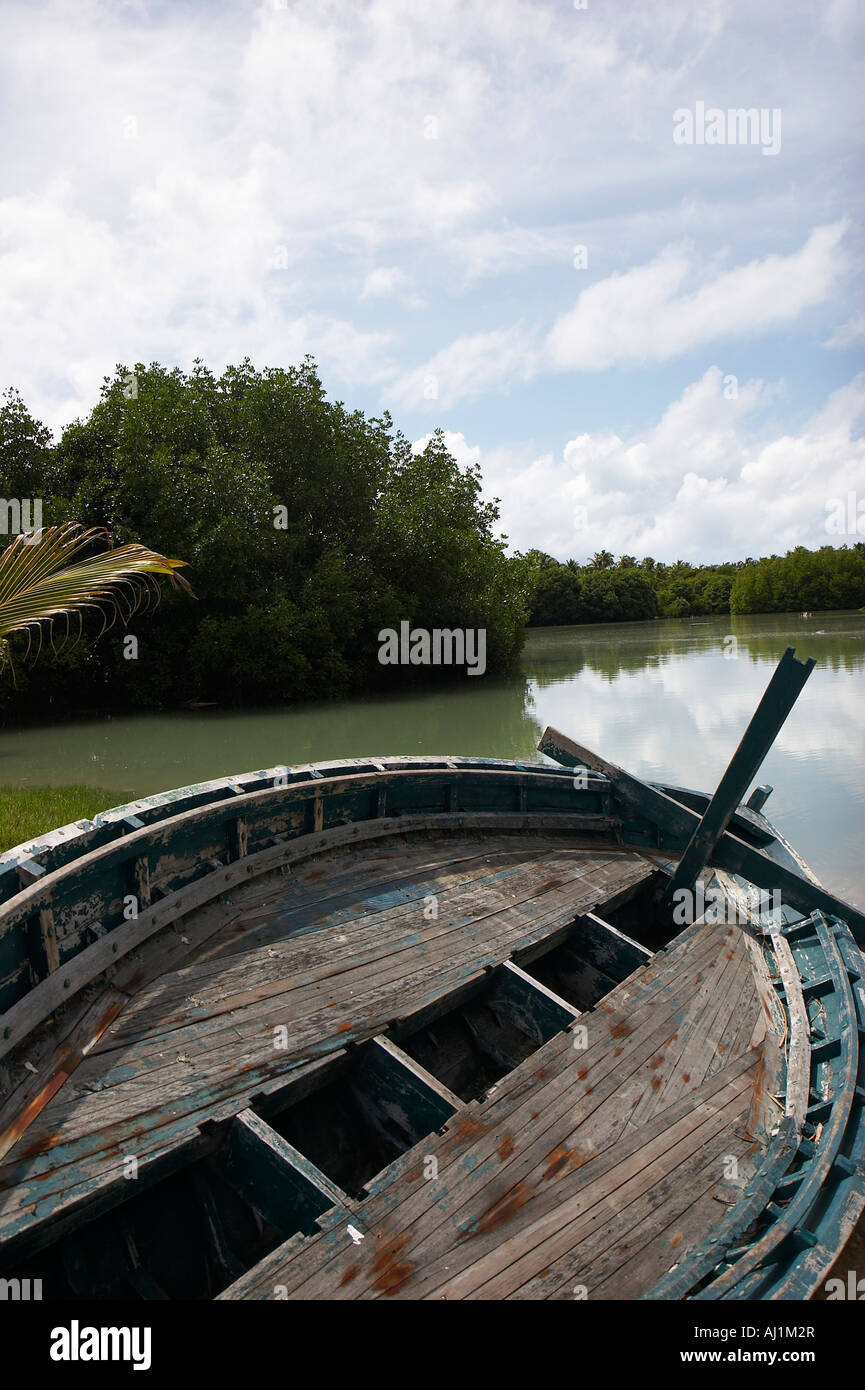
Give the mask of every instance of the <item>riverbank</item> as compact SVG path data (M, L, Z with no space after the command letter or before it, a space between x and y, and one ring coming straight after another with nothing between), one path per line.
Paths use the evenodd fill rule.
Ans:
M715 787L787 644L801 657L815 656L818 666L759 776L775 788L766 813L835 893L865 907L865 867L860 853L865 821L865 786L860 775L865 737L865 615L849 611L805 619L798 614L710 618L535 629L528 632L519 673L506 677L491 675L430 689L236 711L225 708L84 719L49 725L0 729L0 786L16 789L88 788L95 801L56 809L46 822L7 832L7 845L78 817L166 790L249 770L354 757L457 754L535 762L537 741L545 724L557 726L640 777L708 790Z
M23 789L16 787L0 786L0 853L58 827L83 818L91 819L99 812L117 804L117 799L110 792L80 785Z

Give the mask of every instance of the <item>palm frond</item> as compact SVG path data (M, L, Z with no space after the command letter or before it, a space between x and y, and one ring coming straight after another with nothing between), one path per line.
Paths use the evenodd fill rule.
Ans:
M89 608L101 610L107 627L120 615L126 620L146 601L162 596L157 576L166 575L171 584L193 595L188 581L176 572L186 562L166 557L136 542L88 555L96 541L112 539L106 529L70 522L29 534L19 534L0 557L0 661L5 649L5 639L14 632L39 630L40 638L45 624L50 634L56 617L80 616Z

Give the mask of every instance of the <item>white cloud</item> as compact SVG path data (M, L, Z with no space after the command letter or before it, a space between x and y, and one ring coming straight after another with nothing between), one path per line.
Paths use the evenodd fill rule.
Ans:
M629 365L670 360L695 347L735 335L750 336L794 319L805 309L826 300L844 268L840 245L846 226L839 222L815 229L800 250L785 256L773 254L707 278L690 292L684 292L684 281L695 278L695 257L692 250L669 248L649 263L624 274L615 274L583 291L574 308L556 321L545 343L551 365L563 369L596 371L620 364Z
M845 265L840 245L847 225L841 221L815 229L801 249L786 256L772 254L724 272L703 271L703 283L686 292L683 285L700 275L693 247L668 247L648 263L624 273L614 273L583 291L573 309L559 317L544 337L537 326L523 324L460 337L413 370L402 375L390 389L392 398L408 407L443 405L488 391L500 391L513 380L527 380L543 371L600 371L619 366L654 364L677 358L696 347L735 336L748 337L789 322L829 296Z
M408 284L408 278L399 267L378 267L366 275L361 292L361 298L387 298L406 288Z
M861 314L852 317L839 327L824 344L827 349L844 349L865 343L865 314Z
M481 452L480 446L472 446L468 444L463 433L447 430L443 430L443 439L445 447L461 468L480 462ZM431 433L425 435L412 443L412 450L417 453L421 453L433 437Z
M6 138L0 156L0 385L18 384L32 408L56 425L92 405L102 377L119 359L188 364L200 354L215 367L248 354L261 364L316 351L328 389L382 383L384 403L412 410L488 394L491 423L501 390L518 390L541 371L667 360L707 341L795 324L808 304L825 303L846 270L830 240L842 214L858 210L851 174L857 130L838 114L853 108L858 74L844 50L857 24L852 0L788 23L784 0L756 7L624 4L577 9L551 0L436 0L370 0L355 7L328 0L203 8L47 0L36 11L22 0L6 0L0 70L0 106ZM701 95L736 106L746 85L752 101L784 108L784 148L776 160L752 159L750 150L684 150L671 142L671 111ZM577 299L572 247L588 243L593 284ZM766 249L793 244L802 251L767 257Z
M502 449L480 455L487 494L501 496L501 526L516 549L540 548L559 557L584 559L600 549L672 561L678 558L700 562L756 556L801 545L840 544L846 537L826 532L827 503L857 487L865 476L865 441L857 431L865 413L865 373L832 395L796 435L772 435L752 422L776 399L778 388L755 382L743 384L736 399L725 398L721 371L715 366L672 403L655 426L628 440L611 431L580 435L567 442L560 456L517 457Z
M398 298L402 304L412 308L424 308L424 300L412 290L410 279L401 268L382 266L374 269L365 276L359 297L361 300Z
M461 398L489 391L502 391L516 378L526 379L533 373L536 354L532 347L533 331L521 323L510 328L461 337L434 355L421 366L403 375L388 385L388 398L406 409L416 409L425 406L445 408Z

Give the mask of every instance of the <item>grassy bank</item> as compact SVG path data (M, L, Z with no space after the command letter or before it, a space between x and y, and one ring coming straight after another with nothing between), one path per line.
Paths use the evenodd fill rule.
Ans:
M67 786L23 789L11 787L0 787L0 853L55 828L83 818L91 819L94 815L119 803L123 798L114 793L83 786Z

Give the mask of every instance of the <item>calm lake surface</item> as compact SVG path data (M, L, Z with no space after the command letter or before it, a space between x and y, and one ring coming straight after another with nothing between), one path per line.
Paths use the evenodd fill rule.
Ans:
M385 754L454 754L542 760L535 747L547 723L640 776L706 790L714 789L786 645L793 645L799 658L814 656L818 663L758 777L775 788L765 810L831 890L865 908L865 613L844 613L681 620L529 630L520 675L504 680L473 676L450 690L238 713L216 710L89 720L44 728L0 731L0 784L27 786L78 783L105 788L114 803L223 775L285 764Z

